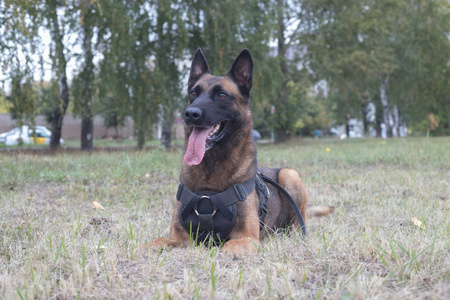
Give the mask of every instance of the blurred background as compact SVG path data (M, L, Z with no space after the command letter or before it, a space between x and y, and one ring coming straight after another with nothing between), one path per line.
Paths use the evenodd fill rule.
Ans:
M254 125L262 140L282 142L292 137L315 137L334 136L340 138L450 135L450 6L447 0L381 0L377 1L349 0L271 0L228 0L220 1L184 0L124 1L102 0L0 0L0 144L40 143L39 138L45 138L51 149L56 149L66 140L74 140L85 150L90 150L99 139L131 140L141 149L149 139L157 139L169 150L174 140L183 138L183 124L180 116L187 102L187 78L192 55L198 47L202 48L214 75L224 75L243 47L251 51L255 64L254 84L251 96Z

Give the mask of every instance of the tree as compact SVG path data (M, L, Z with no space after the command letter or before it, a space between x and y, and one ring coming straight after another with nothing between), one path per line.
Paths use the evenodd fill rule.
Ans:
M44 13L47 18L54 46L53 62L54 61L53 67L55 76L57 79L59 90L59 97L54 100L52 104L51 127L52 134L50 142L50 150L56 150L60 145L60 140L62 132L62 127L63 119L67 109L69 101L69 90L66 73L66 69L67 61L63 42L64 30L66 24L57 13L59 8L65 9L65 6L60 4L60 1L54 0L45 0L45 6Z
M404 21L401 25L401 30L406 33L400 36L399 47L395 50L404 67L396 69L394 73L391 92L400 110L405 117L404 119L416 130L427 132L428 126L420 129L420 124L429 123L429 115L435 116L440 125L431 133L440 134L450 134L450 108L448 104L450 95L450 67L449 63L450 43L448 35L450 31L450 12L446 1L414 1L408 7Z
M181 92L180 79L181 73L177 64L180 63L186 41L187 33L184 27L184 21L179 11L185 8L181 2L177 0L168 1L158 0L156 3L156 11L157 15L155 28L156 38L154 42L155 60L154 80L155 92L158 96L161 110L160 112L162 127L162 132L161 143L169 150L172 146L172 129L175 112L182 108L181 99Z
M151 15L154 11L152 7L137 0L124 2L105 2L102 8L104 18L99 27L98 39L103 46L102 51L104 58L99 65L99 75L96 84L100 101L104 107L114 108L122 120L126 115L130 115L133 119L138 148L142 149L156 119L159 103L154 91L155 80L153 71L156 66L151 58L152 52L152 45L149 38L152 33Z
M17 80L18 76L29 83L23 84L22 88L32 89L34 73L37 71L37 63L32 57L38 55L40 58L41 69L43 69L44 61L42 51L40 30L44 30L44 27L48 28L51 34L52 42L53 46L50 52L52 62L53 76L59 87L59 97L52 97L52 93L45 93L42 86L32 92L48 98L42 100L46 103L48 103L52 112L50 118L52 133L50 144L50 149L55 150L59 147L59 143L61 135L63 117L68 106L69 96L66 72L66 63L65 48L63 44L64 33L66 25L65 14L60 12L66 9L66 3L54 0L30 0L26 1L15 2L5 1L5 8L6 16L4 24L6 25L2 30L4 39L3 42L4 47L2 52L7 58L4 63L13 61L15 70L11 70L9 74L11 82L15 81L14 87L18 89ZM17 100L22 102L18 105L12 105L16 107L13 115L17 114L17 110L19 106L23 108L26 103L25 98ZM41 72L41 83L43 76L43 72ZM22 62L25 55L25 64ZM30 104L30 108L36 104ZM23 78L26 75L27 79Z
M253 85L250 103L254 117L255 127L261 130L272 127L273 122L269 111L277 96L280 74L279 65L276 58L269 55L271 50L270 45L273 40L276 23L273 1L269 0L258 1L254 0L236 1L230 0L213 2L209 1L199 1L187 0L186 22L189 38L188 48L192 54L197 48L201 46L213 74L218 75L225 74L231 66L234 59L244 47L249 49L256 64L254 70Z
M285 33L286 35L285 5L286 1L282 0L277 0L277 19L278 23L277 38L277 44L278 56L282 78L278 98L278 106L277 117L278 121L286 116L286 100L287 96L286 94L289 78L286 51L287 47ZM278 126L277 125L276 132L275 141L278 143L286 141L288 134L285 122L277 122Z
M275 108L275 142L279 143L283 142L296 133L300 127L302 114L300 110L292 108L302 106L306 99L305 92L312 87L312 83L308 78L308 70L306 67L307 61L305 60L306 48L303 42L306 26L305 24L309 18L304 6L307 1L299 0L290 1L282 0L278 0L269 3L273 10L276 24L271 30L273 38L277 41L276 56L277 66L271 69L276 75L272 77L273 81L271 88L277 90ZM295 85L301 85L302 89L300 93Z
M20 3L13 1L5 1L0 4L4 13L0 18L0 46L1 52L0 61L6 74L10 84L10 94L6 98L10 105L8 106L12 117L18 121L18 126L27 123L34 124L34 116L36 112L36 105L37 97L33 82L33 74L36 68L32 57L37 54L38 32L40 21L40 16L36 12L38 8L37 4L33 1L24 1Z
M432 109L431 103L441 103L448 93L448 67L449 40L447 34L449 29L448 14L444 1L405 1L385 0L381 1L312 1L304 6L308 15L312 16L309 23L309 33L304 41L308 48L308 55L311 68L319 78L325 78L341 96L340 107L359 107L367 101L376 101L382 110L382 120L387 127L388 136L394 135L398 130L398 126L402 119L409 120L411 125L416 121L412 116L413 107L422 111L422 118L426 118L426 113Z
M20 126L23 124L30 123L34 126L34 119L36 108L37 94L33 87L32 77L29 74L23 73L19 70L17 70L10 74L11 82L11 91L9 97L6 98L10 105L9 108L12 118L18 121L18 125Z
M92 0L85 0L80 3L81 30L82 40L83 58L82 69L79 78L81 85L80 105L82 122L81 131L81 150L90 151L93 149L93 118L94 114L93 109L93 102L92 95L94 76L93 51L92 50L92 40L94 32L95 23L95 8Z

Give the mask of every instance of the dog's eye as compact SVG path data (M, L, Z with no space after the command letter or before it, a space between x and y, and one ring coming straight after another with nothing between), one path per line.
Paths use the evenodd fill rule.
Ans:
M218 98L222 99L226 99L228 97L227 94L223 93L225 92L221 92L218 94Z
M193 89L190 93L191 98L192 97L196 97L197 95L197 94Z

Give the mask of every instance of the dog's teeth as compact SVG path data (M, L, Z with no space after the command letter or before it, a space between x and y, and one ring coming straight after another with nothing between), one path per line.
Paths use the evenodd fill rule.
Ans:
M217 133L220 128L220 123L215 125L213 130L208 134L208 138L210 138L216 133Z
M220 123L215 126L213 131L214 133L218 131L220 127Z

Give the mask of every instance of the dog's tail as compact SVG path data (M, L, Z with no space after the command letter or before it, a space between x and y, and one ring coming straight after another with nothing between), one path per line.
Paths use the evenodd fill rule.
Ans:
M308 206L307 209L307 216L310 217L321 217L326 216L334 212L335 211L335 207L333 206L321 205L317 205L319 206Z

